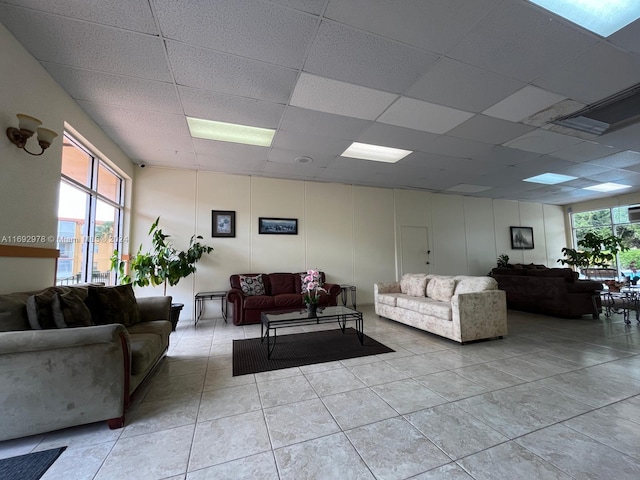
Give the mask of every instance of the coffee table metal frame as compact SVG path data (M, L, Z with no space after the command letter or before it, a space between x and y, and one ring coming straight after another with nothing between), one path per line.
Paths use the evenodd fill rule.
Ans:
M261 313L261 344L266 340L267 354L267 358L270 358L276 343L277 337L277 329L307 325L329 323L333 322L337 323L344 334L347 321L355 321L355 329L362 346L364 341L363 324L363 317L361 312L352 309L344 306L318 307L316 316L310 318L308 312L304 309L288 310L264 312Z

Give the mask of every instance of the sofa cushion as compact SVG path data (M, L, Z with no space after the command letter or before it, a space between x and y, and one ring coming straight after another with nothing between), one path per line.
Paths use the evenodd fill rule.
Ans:
M88 286L88 294L87 303L91 312L93 322L97 325L101 325L117 323L127 326L134 325L140 321L140 317L138 308L132 285L127 283L126 285L108 286Z
M265 295L265 288L263 280L262 274L251 276L239 275L240 287L244 295L246 296Z
M268 275L271 289L270 295L289 294L296 294L295 283L295 278L294 274L288 273L272 273Z
M392 293L388 294L378 294L378 303L394 307L397 306L397 300L400 294L395 293Z
M52 299L51 309L54 321L57 328L89 326L93 325L91 313L88 307L82 298L74 291L70 291L63 293L56 293Z
M162 348L162 337L154 333L134 333L130 335L131 363L131 373L134 375L144 372L152 366L158 358Z
M431 300L433 301L422 302L419 307L419 313L429 316L448 321L452 321L453 317L452 312L452 307L450 302L441 302Z
M455 285L455 279L452 277L436 277L431 278L427 285L427 296L435 300L445 302L450 301L454 293Z
M402 277L400 282L401 292L407 295L418 297L426 295L426 289L428 281L427 274L404 274Z
M27 313L26 303L31 294L19 292L0 295L0 331L15 331L28 330L30 326Z
M303 298L300 294L290 293L288 294L281 294L273 296L273 306L280 308L301 308L304 304Z
M244 303L244 309L260 309L273 308L274 304L274 297L265 295L253 295L245 298Z
M488 290L494 290L498 288L497 281L493 278L485 276L455 276L456 284L454 294L473 293Z

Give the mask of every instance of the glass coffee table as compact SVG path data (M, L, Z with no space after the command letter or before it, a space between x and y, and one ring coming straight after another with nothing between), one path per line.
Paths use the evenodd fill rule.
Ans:
M299 326L328 323L337 323L344 334L347 321L355 321L355 327L360 343L364 345L363 320L362 313L345 306L328 306L318 308L315 316L310 316L306 309L287 310L264 312L261 313L261 344L266 341L267 353L267 357L270 358L276 343L278 329Z

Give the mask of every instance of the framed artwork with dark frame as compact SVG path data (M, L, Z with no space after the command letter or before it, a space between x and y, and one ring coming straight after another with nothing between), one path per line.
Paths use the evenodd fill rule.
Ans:
M282 218L259 217L259 234L273 234L298 235L298 219Z
M510 226L511 238L511 249L534 249L533 227L522 227Z
M212 210L212 237L235 237L235 211L224 211Z

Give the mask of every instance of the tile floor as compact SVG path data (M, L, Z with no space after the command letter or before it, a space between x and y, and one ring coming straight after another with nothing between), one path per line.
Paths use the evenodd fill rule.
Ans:
M365 333L395 349L393 353L232 378L232 339L259 336L259 326L238 327L224 324L221 319L203 319L196 330L184 320L172 335L169 355L133 405L125 429L110 431L101 423L0 443L0 458L68 444L68 448L44 476L44 480L63 479L201 480L206 479L478 479L640 479L640 327L635 321L627 327L620 318L568 320L509 311L509 335L504 339L462 346L379 317L365 306Z

